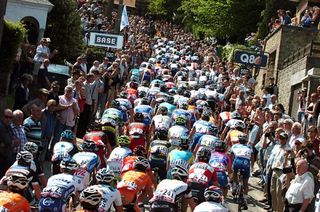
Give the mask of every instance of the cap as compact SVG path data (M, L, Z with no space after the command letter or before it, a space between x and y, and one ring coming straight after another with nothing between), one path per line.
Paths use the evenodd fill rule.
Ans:
M49 94L49 91L47 89L43 88L42 88L38 91L42 94Z
M281 138L288 139L288 134L284 132L283 132L281 133L280 133L279 137Z

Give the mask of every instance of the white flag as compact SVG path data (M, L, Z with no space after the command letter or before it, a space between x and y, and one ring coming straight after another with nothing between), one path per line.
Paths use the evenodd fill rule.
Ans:
M129 22L126 8L126 4L125 6L124 4L121 18L120 29L121 32L126 26L129 26Z

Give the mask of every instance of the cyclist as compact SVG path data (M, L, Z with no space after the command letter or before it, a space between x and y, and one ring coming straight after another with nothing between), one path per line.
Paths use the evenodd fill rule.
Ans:
M119 101L113 100L111 103L112 108L107 108L104 112L101 120L102 124L107 126L115 128L117 125L118 133L121 134L122 132L122 127L127 123L128 119L127 113L123 110ZM109 141L111 146L115 146L115 140L111 139L113 140ZM113 130L106 131L108 132L111 131L110 135L114 135L115 131L114 133Z
M53 150L53 154L51 160L52 164L51 167L52 171L52 175L54 175L60 173L60 162L64 159L62 158L71 157L78 152L78 149L76 145L75 144L75 137L74 133L70 130L66 130L62 132L61 135L60 141L55 144Z
M176 107L174 104L174 97L172 96L168 96L166 100L167 101L162 103L159 105L159 109L161 107L166 107L168 112L168 116L171 116L173 111L177 108Z
M74 174L77 178L77 179L81 181L82 189L86 188L89 184L91 179L92 179L92 175L94 175L97 168L100 167L100 160L97 154L96 153L98 150L97 146L94 141L90 140L86 140L81 144L82 151L77 153L72 157L79 165L79 169Z
M28 188L28 181L27 176L17 173L10 176L7 181L8 189L8 191L0 191L0 211L4 211L2 212L9 211L30 212L30 205L27 199L24 198L26 189Z
M134 113L142 113L144 117L143 122L147 127L149 127L151 123L154 112L152 107L149 104L149 100L146 98L142 98L142 99L139 106L138 104L135 108L134 106Z
M178 165L171 170L172 179L165 179L160 182L157 187L154 193L154 198L150 199L151 207L150 212L182 212L187 211L187 206L189 205L192 211L195 207L195 203L192 197L191 189L189 187L187 183L188 176L188 172L186 168Z
M239 143L238 139L240 135L242 135L244 130L246 127L244 123L245 122L235 122L235 124L230 128L232 128L228 133L225 140L228 147L232 147L234 144Z
M193 195L196 199L198 204L204 201L205 201L204 195L204 190L209 186L213 184L214 185L218 185L217 177L213 167L208 164L211 154L211 150L208 148L201 148L197 153L196 157L196 161L189 169L188 184L192 191Z
M185 127L187 122L186 117L182 116L178 116L175 121L175 125L171 127L170 128L168 132L169 144L170 142L171 146L172 149L179 146L179 140L180 140L182 136L188 136L189 134L189 130Z
M159 128L155 130L154 135L154 140L150 143L149 156L149 161L152 168L153 169L157 168L158 170L158 175L161 180L165 179L167 174L166 171L167 156L169 152L170 143L167 141L168 137L168 133L167 129L163 129Z
M79 196L80 203L83 209L77 211L80 212L97 212L99 208L100 204L102 200L102 195L94 186L90 186L81 192L80 197Z
M211 154L211 159L210 157L209 163L214 169L217 175L219 185L223 192L223 196L226 198L228 190L228 186L229 182L228 180L227 173L226 174L227 170L230 176L232 172L231 167L231 160L227 154L225 153L227 148L226 143L220 140L219 140L217 141L216 141L214 146L214 150Z
M210 121L211 112L208 110L204 110L201 115L201 119L195 122L191 130L189 137L192 138L193 138L191 149L194 149L198 143L200 138L204 135L208 135L217 136L218 134L218 128L213 124Z
M152 181L148 174L146 174L146 169L150 166L147 160L143 157L138 157L135 161L134 166L134 170L126 172L121 178L121 180L118 184L117 187L121 195L123 203L124 208L128 211L134 211L138 212L139 210L137 204L137 200L143 202L146 197L151 198L153 197L152 188Z
M135 148L133 151L133 155L131 156L127 156L124 158L123 159L122 164L121 175L122 175L126 172L132 170L134 170L134 164L135 160L139 157L143 157L146 158L147 156L147 152L144 146L140 145L136 147ZM147 169L149 171L151 170L149 166Z
M177 165L179 165L187 169L189 168L193 161L193 155L191 151L189 151L189 137L185 136L182 136L180 140L179 149L175 149L171 151L168 155L167 164L167 169L168 174L167 178L170 179L171 179L171 172L173 168Z
M157 111L157 115L156 115L153 117L150 129L150 132L154 132L154 130L162 128L162 129L166 129L168 130L171 124L171 119L168 115L168 109L165 107L159 107Z
M69 199L73 197L72 202L74 205L78 197L78 193L83 189L78 181L76 176L74 176L75 171L77 170L79 166L75 160L71 158L64 158L60 163L61 173L53 176L48 179L47 187L43 189L41 195L42 197L39 203L39 211L66 211L66 204L70 203Z
M182 116L186 117L187 121L186 126L189 130L191 127L191 122L190 122L192 115L188 110L187 112L188 107L188 103L187 102L183 102L179 104L178 108L173 111L172 114L171 118L172 120L173 125L175 125L175 119L180 116Z
M243 180L244 192L243 190L244 196L244 203L243 203L246 208L247 204L248 186L248 182L250 175L250 168L252 169L254 158L253 152L251 146L247 144L248 140L246 135L245 134L241 134L238 138L239 143L232 146L231 151L231 160L233 161L232 165L233 173L233 177L232 194L236 194L236 185L238 181L237 175L238 171L243 171Z
M108 170L104 168L99 170L98 171L96 175L97 185L93 186L95 188L102 194L102 199L99 205L99 209L97 210L105 211L109 211L113 203L115 205L117 212L122 212L123 210L122 202L120 193L117 189L112 186L113 181L114 182L115 178L114 174L112 170Z
M209 134L205 134L207 135L202 135L198 142L198 144L196 145L194 150L193 151L194 155L195 154L202 148L210 148L212 151L214 148L215 142L219 141L220 140L219 138Z
M117 138L117 133L123 125L123 122L120 117L119 114L114 114L112 110L111 112L110 110L106 112L105 112L102 117L101 122L102 127L101 128L103 132L106 136L106 142L105 142L107 149L110 144L111 151L110 149L109 152L111 152L113 148L117 145L117 141L116 136Z
M122 93L121 91L117 99L115 99L115 100L120 102L120 106L125 107L128 112L129 112L130 116L134 115L133 114L133 110L132 112L133 106L132 108L133 103L131 103L131 102L128 98L129 95L128 94L126 91L122 91Z
M39 160L35 161L34 159L31 163L31 169L33 169L39 177L40 182L43 187L45 187L47 183L47 181L41 165L40 165ZM24 146L23 145L23 149L24 151L28 151L33 154L33 158L36 158L36 155L38 155L38 145L36 143L32 142L26 142ZM17 163L16 161L15 163Z
M35 200L39 200L41 196L40 195L41 192L39 183L39 178L32 166L33 156L31 152L25 151L21 151L17 154L16 158L16 162L6 171L5 176L1 179L1 183L0 184L4 185L8 185L7 179L11 176L17 174L21 174L27 176L29 185L26 194L26 198L32 205L35 204Z
M195 206L194 212L204 212L202 211L211 212L228 212L229 210L222 205L223 199L221 190L217 187L215 186L211 186L205 190L204 195L206 201L200 204L196 207Z
M118 142L119 146L114 149L111 153L107 161L107 168L113 171L116 177L120 177L120 175L122 167L123 159L128 156L132 155L132 152L129 147L131 142L129 137L124 135L118 137Z
M126 97L131 103L133 105L135 100L138 98L138 83L134 81L131 81L129 84L129 88L127 88L126 93L127 93L127 97Z
M147 126L147 125L144 124L144 117L142 113L139 112L134 114L134 122L130 123L126 129L127 133L126 133L129 137L131 142L130 145L130 149L133 150L136 146L140 145L144 146L149 145L149 130Z

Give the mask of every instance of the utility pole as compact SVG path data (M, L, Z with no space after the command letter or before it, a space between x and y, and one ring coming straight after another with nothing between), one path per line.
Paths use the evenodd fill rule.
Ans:
M2 37L3 33L4 21L4 16L6 11L7 1L8 0L0 0L0 47L1 49Z
M121 0L119 1L118 14L117 20L114 31L117 35L118 34L120 33L120 26L122 14L123 2L123 0Z

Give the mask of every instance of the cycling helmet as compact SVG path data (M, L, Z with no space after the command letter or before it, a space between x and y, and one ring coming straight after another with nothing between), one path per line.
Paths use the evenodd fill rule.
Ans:
M90 139L86 140L82 143L82 150L88 152L94 152L98 151L98 147L94 141L92 140L88 140Z
M142 113L138 112L134 114L134 121L137 122L143 122L144 121L144 117Z
M174 102L174 97L172 96L168 96L167 98L167 102L171 104L175 103Z
M226 143L220 140L217 140L214 144L214 148L216 152L225 152L226 148L227 148Z
M63 169L72 171L76 171L78 168L79 167L76 161L72 158L68 157L69 158L64 158L60 163L60 168Z
M167 140L168 134L168 130L164 128L159 128L155 130L154 134L155 138L162 140Z
M158 107L160 108L158 109L160 114L165 115L169 114L168 113L168 111L167 107L161 106L162 107Z
M143 99L142 97L140 104L143 105L149 105L149 101L148 98L144 97Z
M98 171L96 175L96 179L98 182L99 183L109 183L113 181L115 177L114 172L112 170L105 168L103 168L99 170Z
M202 115L201 113L202 117L210 118L212 114L211 110L203 110Z
M178 165L176 165L172 168L171 173L172 177L175 178L177 177L178 179L183 180L183 179L188 177L188 171L185 167Z
M241 117L241 114L239 112L235 111L234 110L231 114L231 118L234 119L239 119L240 121Z
M139 94L139 98L141 98L146 97L147 93L144 91L140 91Z
M24 151L28 151L32 153L32 154L36 154L38 151L38 145L36 143L32 142L26 142L24 146L23 145L23 149Z
M141 85L144 87L149 87L149 82L147 80L143 80L145 81L142 81Z
M208 162L211 156L211 150L209 148L203 147L202 148L198 150L196 156L199 162L200 161Z
M245 134L241 134L238 136L238 140L240 144L246 144L248 140L247 135Z
M27 151L21 151L17 154L16 159L19 165L20 164L30 164L33 160L33 156L31 152Z
M129 137L125 135L122 135L118 137L118 144L121 146L125 146L130 144L131 142Z
M210 135L217 136L219 132L219 131L217 126L212 124L213 125L209 125L209 129L208 134Z
M166 92L167 90L167 89L166 85L160 85L160 92Z
M129 94L125 91L121 91L123 92L120 92L119 97L122 98L126 99L128 95Z
M113 100L111 104L113 106L111 107L118 108L121 106L121 105L119 101L115 100Z
M178 125L184 126L186 124L187 120L185 116L179 116L175 118L175 123Z
M130 88L131 88L136 90L138 87L138 83L134 81L131 81L130 84Z
M144 146L140 145L139 145L135 147L133 151L133 155L138 156L146 157L147 156L147 152Z
M222 199L222 193L219 187L215 186L211 186L207 188L206 188L204 192L204 196L206 200L207 201L211 201L220 203Z
M75 137L74 133L72 133L74 132L70 130L66 130L62 132L61 135L61 139L73 140Z
M240 130L244 130L246 128L245 123L241 121L238 121L234 124L234 128Z
M148 160L146 158L139 156L138 157L134 162L134 169L138 169L139 170L144 171L150 166Z
M190 91L186 90L186 92L185 90L183 94L184 96L185 97L190 98L191 94Z
M91 186L82 191L79 198L81 204L84 209L91 210L95 210L98 206L100 203L102 199L102 196L100 192L95 188Z
M180 137L180 141L179 146L182 147L188 147L189 145L189 137L187 135L183 135Z
M183 102L179 104L179 108L187 110L189 105L188 104L187 102Z
M23 174L19 173L14 173L13 175L9 176L8 181L7 179L7 184L10 189L19 190L23 190L27 188L29 182L27 176Z

